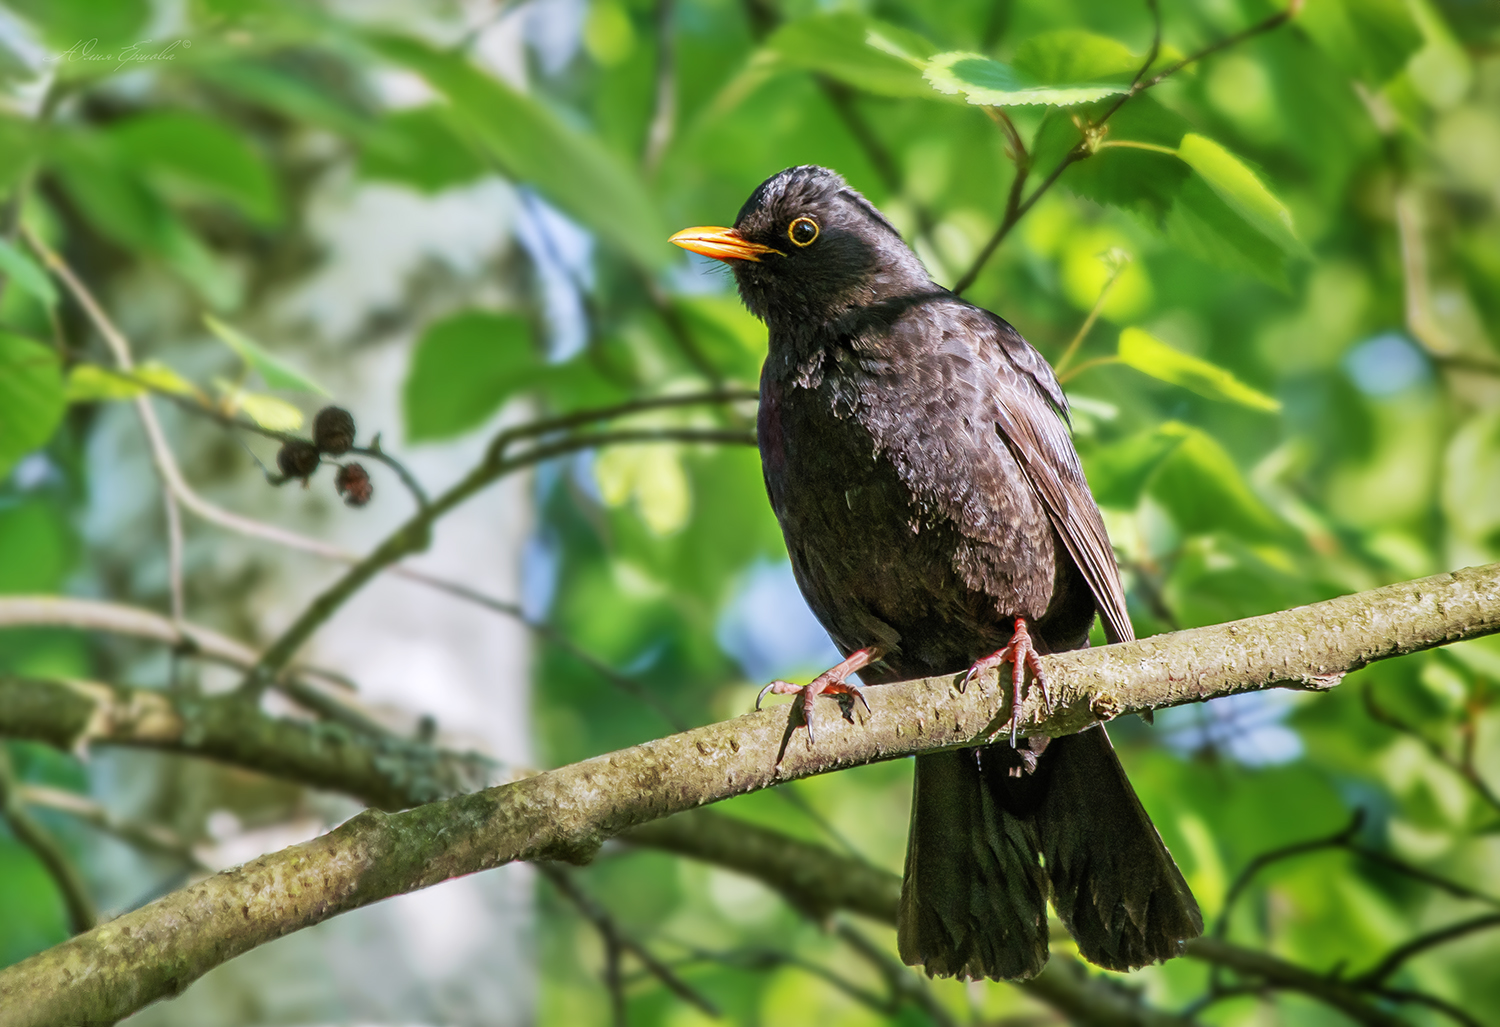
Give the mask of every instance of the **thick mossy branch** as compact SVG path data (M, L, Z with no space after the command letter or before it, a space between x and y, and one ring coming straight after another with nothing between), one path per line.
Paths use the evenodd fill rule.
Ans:
M212 967L266 941L379 899L520 859L588 860L603 840L639 825L741 793L836 769L930 750L988 742L1006 727L1010 712L994 673L959 691L960 676L925 679L869 690L873 714L855 723L825 715L815 749L789 706L782 706L626 749L505 785L391 815L369 810L321 838L266 856L175 893L0 972L0 1026L111 1022L162 996L176 993ZM1105 717L1269 687L1326 688L1369 662L1500 631L1500 563L1396 585L1285 612L1114 646L1045 658L1055 707L1050 715L1023 709L1022 726L1027 733L1066 734Z
M452 753L386 733L376 734L336 722L272 718L236 695L200 697L72 680L64 681L0 676L0 736L42 741L63 749L81 749L96 742L156 748L209 758L316 787L351 794L380 809L397 810L451 796L492 780L490 763L477 755Z

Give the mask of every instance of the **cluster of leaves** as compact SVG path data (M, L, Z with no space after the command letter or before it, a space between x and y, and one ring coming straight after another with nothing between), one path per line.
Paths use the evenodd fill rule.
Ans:
M424 311L401 397L406 443L433 444L471 434L514 403L557 414L707 384L754 385L765 334L720 280L691 273L664 240L673 227L728 221L759 180L791 163L834 166L892 217L939 279L1007 317L1058 366L1074 405L1074 434L1123 563L1139 634L1250 615L1500 555L1500 60L1500 17L1455 0L1310 0L1282 25L1267 2L887 2L828 11L798 2L591 0L578 49L559 69L532 60L524 89L479 62L471 34L440 46L405 24L375 24L304 4L199 0L182 12L179 40L122 56L146 29L147 3L10 3L51 63L0 53L14 102L0 133L0 537L0 592L61 592L81 559L70 516L85 504L84 460L102 403L164 391L274 431L294 431L321 387L234 325L263 323L274 290L307 273L307 202L335 174L436 194L499 176L565 214L598 242L590 273L576 277L589 336L577 355L549 359L546 320L533 303ZM664 444L608 451L536 475L539 545L555 572L546 617L568 646L540 641L534 668L539 750L562 764L747 707L763 670L747 637L773 652L778 674L817 670L818 654L775 645L787 606L749 598L789 580L753 450ZM1336 829L1361 807L1367 845L1460 879L1483 880L1500 811L1464 775L1495 776L1497 648L1475 644L1366 672L1387 716L1375 718L1353 688L1301 704L1215 707L1116 732L1134 781L1212 919L1235 871L1264 850ZM738 1021L858 1023L884 1017L806 967L827 940L764 891L697 864L640 853L606 856L581 879L636 936L690 961L683 973ZM1461 903L1335 848L1278 866L1256 881L1228 933L1317 969L1371 966L1402 940L1461 915ZM731 803L731 811L901 867L909 770L886 764ZM156 359L122 370L62 295L28 236L60 252L106 297L144 288L173 312L155 323L226 370L206 385ZM607 1014L593 927L561 904L544 906L542 1022L600 1022ZM0 828L0 920L0 961L13 960L61 936L61 909L31 856ZM1397 978L1483 1018L1500 1015L1493 935L1413 959ZM0 672L103 674L107 658L62 632L5 632ZM1181 961L1140 974L1151 1001L1179 1007L1206 993L1207 970ZM686 1023L696 1014L653 977L628 986L631 1021ZM1002 1016L1024 1006L1013 990L936 989L953 1015ZM17 745L19 775L83 788L77 765ZM738 423L739 412L690 409L640 415L646 426ZM426 100L396 109L382 102L374 81L395 74L420 79ZM1254 1017L1259 998L1233 995L1204 1015L1230 1024ZM577 651L628 673L660 703L642 704Z

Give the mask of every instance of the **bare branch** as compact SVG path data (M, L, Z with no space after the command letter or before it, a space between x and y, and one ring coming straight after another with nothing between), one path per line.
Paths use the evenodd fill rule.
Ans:
M1130 88L1123 93L1091 124L1085 126L1083 139L1061 159L1040 186L1023 202L1018 202L1025 175L1018 170L999 226L969 268L951 290L959 295L974 282L996 249L1017 223L1044 193L1048 191L1071 165L1092 155L1104 127L1113 115L1131 99L1194 63L1255 36L1279 28L1300 10L1303 0L1292 0L1288 7L1247 28L1220 39L1181 59L1148 78L1148 73L1160 53L1161 27L1160 14L1156 0L1147 0L1154 22L1153 43Z
M656 37L656 67L654 109L648 129L643 163L649 175L655 171L671 140L676 126L677 110L676 45L673 21L675 5L674 0L656 0L654 14Z
M1389 954L1377 966L1353 979L1352 983L1358 987L1374 987L1381 984L1401 967L1403 963L1426 950L1475 932L1500 926L1500 912L1481 915L1419 936L1398 947Z
M655 977L680 998L712 1017L721 1016L717 1007L653 954L640 942L621 929L607 910L578 886L567 869L554 863L538 863L540 871L579 911L605 938L607 946L634 956L651 976ZM614 984L617 989L620 981L617 968L614 977Z
M35 855L57 886L67 910L71 929L76 935L94 927L98 920L97 911L85 883L63 849L47 830L32 817L25 807L19 784L15 778L9 752L0 743L0 818L7 822L17 841Z
M486 782L494 770L492 762L475 754L445 751L386 732L363 731L346 723L272 718L232 694L206 697L183 696L158 689L133 689L77 680L59 681L0 676L0 736L38 740L65 750L80 750L94 742L145 747L210 758L278 777L349 794L379 808L398 809L452 795Z
M1500 794L1483 779L1472 759L1472 753L1468 753L1466 758L1452 756L1441 743L1429 737L1415 726L1407 723L1381 705L1376 698L1373 685L1367 684L1361 692L1366 710L1373 719L1382 724L1419 741L1433 757L1463 779L1486 804L1496 811L1500 811Z
M23 803L64 812L96 828L140 848L177 858L195 869L206 870L189 844L167 828L153 824L144 824L118 817L101 804L75 792L40 785L19 785L17 794Z
M116 1019L163 995L175 993L212 967L268 940L371 902L516 860L587 861L607 838L680 811L802 777L908 754L987 743L1009 724L1007 693L992 672L958 692L959 674L869 689L873 714L863 724L830 723L812 748L789 707L776 707L599 757L502 786L390 815L368 810L325 836L266 856L175 893L0 972L0 1005L11 1025ZM1068 734L1103 718L1269 687L1325 689L1370 662L1500 631L1500 563L1392 586L1266 616L1111 646L1044 657L1055 710L1022 709L1020 722L1027 734ZM1225 943L1204 938L1210 954ZM1392 1022L1367 1014L1365 1023Z
M1215 937L1221 938L1226 935L1234 905L1257 873L1273 863L1296 856L1328 848L1342 847L1359 831L1365 820L1364 809L1357 809L1348 825L1329 836L1291 844L1259 854L1244 867L1228 889L1218 921L1213 932Z
M1187 944L1185 954L1190 958L1208 962L1263 981L1272 988L1300 992L1338 1010L1355 1022L1370 1027L1408 1027L1401 1019L1371 1003L1368 996L1351 983L1292 964L1270 954L1233 945L1218 938L1200 937Z
M583 433L535 445L527 452L513 456L499 456L503 450L497 446L479 467L415 514L311 603L274 643L266 649L245 679L247 694L254 694L273 681L313 632L378 573L400 560L427 548L434 522L465 500L507 475L565 454L612 445L666 442L755 445L755 434L745 431L691 428L642 428Z

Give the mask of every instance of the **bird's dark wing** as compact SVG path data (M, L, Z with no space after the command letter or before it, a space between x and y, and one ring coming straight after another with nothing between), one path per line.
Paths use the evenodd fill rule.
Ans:
M1093 498L1066 425L1067 402L1054 374L1038 353L1005 320L989 315L999 349L1016 373L1006 387L995 390L994 413L996 429L1043 504L1054 527L1089 586L1104 622L1106 638L1111 642L1130 641L1134 636L1118 568L1098 507Z

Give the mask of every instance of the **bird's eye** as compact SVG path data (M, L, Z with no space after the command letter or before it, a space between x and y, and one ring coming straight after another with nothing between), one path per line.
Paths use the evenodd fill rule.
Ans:
M811 245L819 236L820 230L816 221L807 217L799 217L790 223L788 230L789 239L797 246L804 247Z

